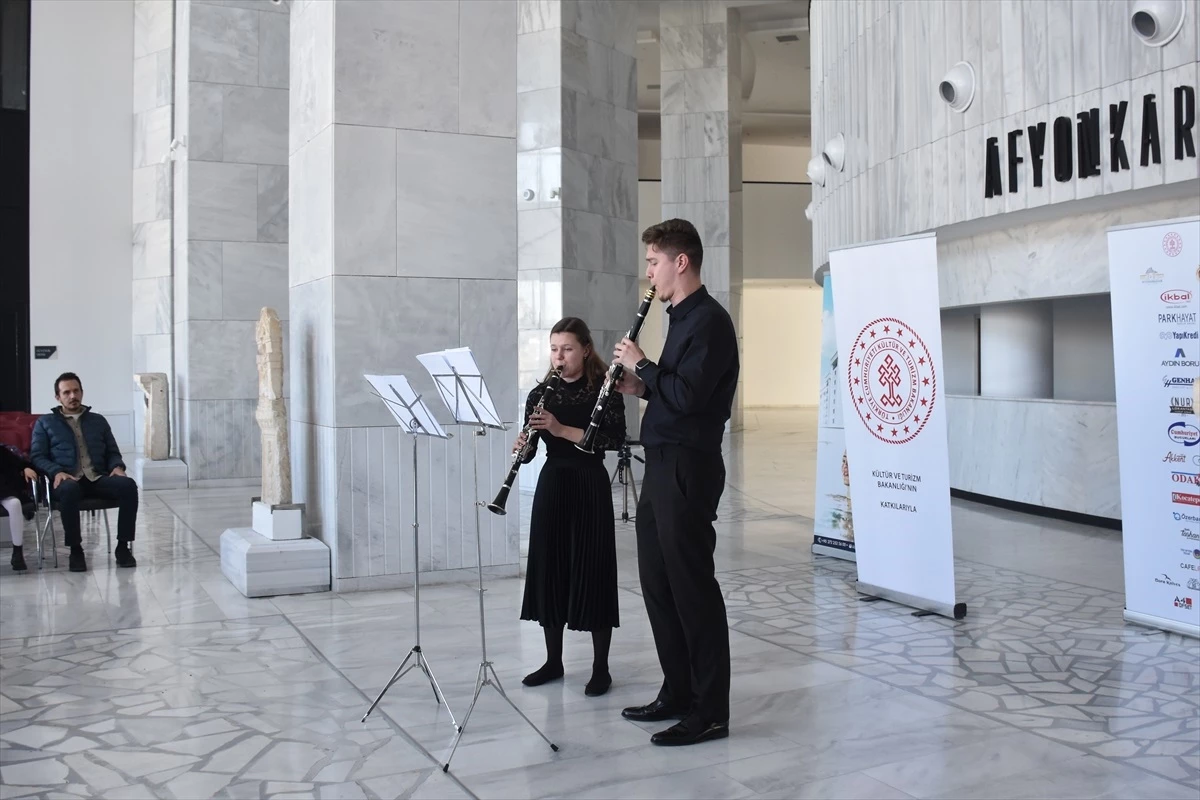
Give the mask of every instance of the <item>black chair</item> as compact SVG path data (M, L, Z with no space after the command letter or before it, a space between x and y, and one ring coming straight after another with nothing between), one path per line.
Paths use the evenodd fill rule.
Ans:
M58 504L53 498L49 476L42 476L41 493L35 491L38 507L44 506L46 510L46 520L38 525L37 533L39 564L39 569L42 562L43 538L48 532L56 568L58 563L54 534L53 512L58 509ZM110 559L112 556L112 537L107 511L119 508L117 501L101 498L87 498L81 500L78 507L79 512L102 513L106 534L107 547Z

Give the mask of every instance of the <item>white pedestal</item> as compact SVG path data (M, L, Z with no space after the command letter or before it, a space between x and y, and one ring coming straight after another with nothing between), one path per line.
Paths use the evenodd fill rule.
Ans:
M155 461L144 458L137 458L134 462L130 475L142 490L150 491L188 488L188 467L184 462L176 458Z
M275 541L297 540L302 538L302 521L303 505L279 505L273 507L261 501L255 500L252 505L252 526L254 531L266 538Z
M330 591L330 551L324 543L312 538L278 541L267 539L248 528L232 528L222 533L220 549L222 572L245 597L258 597Z

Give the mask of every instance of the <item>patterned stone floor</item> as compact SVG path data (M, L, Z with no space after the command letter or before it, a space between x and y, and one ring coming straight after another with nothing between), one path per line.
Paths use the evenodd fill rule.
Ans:
M730 738L695 748L660 749L646 741L660 725L633 725L619 718L620 708L649 701L661 679L638 588L632 525L617 525L622 625L612 640L613 689L601 699L583 695L593 654L584 634L567 638L567 680L535 689L521 688L519 678L545 658L540 630L519 620L521 580L492 580L487 593L489 652L512 699L562 748L555 753L489 690L480 701L448 774L439 769L454 732L423 681L405 678L363 725L359 717L414 642L411 590L246 600L220 575L217 541L225 527L246 524L252 488L144 494L135 570L116 570L104 550L102 527L86 530L92 571L69 574L66 564L17 576L0 565L0 798L520 798L1140 798L1197 800L1200 790L1200 643L1123 623L1119 535L956 502L954 516L959 594L971 607L964 621L920 616L891 603L858 601L853 564L811 556L812 414L752 415L750 431L732 438L716 555L728 601L733 659ZM477 598L472 584L429 585L422 592L423 646L459 719L473 691L479 660Z
M958 560L956 574L959 597L969 598L969 615L963 620L913 616L910 609L882 601L868 604L857 600L853 564L824 559L811 563L734 571L723 576L731 623L736 630L926 697L943 701L1036 734L1200 788L1200 643L1193 639L1123 624L1121 597L1110 592Z

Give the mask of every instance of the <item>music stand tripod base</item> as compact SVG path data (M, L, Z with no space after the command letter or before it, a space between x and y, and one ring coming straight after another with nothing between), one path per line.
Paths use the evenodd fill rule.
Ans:
M396 418L406 429L412 440L413 490L413 550L415 643L361 719L363 724L381 701L388 690L413 669L419 669L427 677L436 702L445 708L456 731L459 727L421 646L419 529L418 450L417 440L420 435L442 438L449 438L432 417L428 409L403 376L367 376L369 381L373 378L386 383L396 399L378 394Z
M635 510L639 504L639 500L635 477L631 466L633 458L645 464L642 458L632 455L631 446L641 443L627 439L618 450L618 462L617 467L610 482L610 487L619 481L622 486L622 512L619 520L625 523L636 520L636 515L629 515L629 494L632 490Z

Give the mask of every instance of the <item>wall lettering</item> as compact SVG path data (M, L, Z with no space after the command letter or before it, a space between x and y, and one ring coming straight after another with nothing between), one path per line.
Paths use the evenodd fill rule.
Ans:
M1109 143L1107 149L1103 146L1101 128L1104 109L1099 106L1078 112L1075 117L1059 116L1049 124L1045 121L1008 131L1004 139L1007 150L1002 154L999 136L987 137L985 152L985 199L999 197L1006 193L1016 193L1026 186L1031 177L1033 187L1043 187L1048 129L1053 160L1053 179L1061 184L1102 175L1107 150L1107 166L1111 174L1131 170L1126 131L1131 101L1123 100L1107 106ZM1168 124L1173 135L1171 154L1176 161L1197 157L1196 138L1196 92L1193 86L1181 85L1173 88L1169 113L1173 116ZM1138 162L1141 167L1162 164L1163 152L1157 95L1147 94L1142 97L1138 147ZM1001 165L1007 164L1007 182Z

